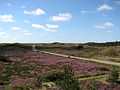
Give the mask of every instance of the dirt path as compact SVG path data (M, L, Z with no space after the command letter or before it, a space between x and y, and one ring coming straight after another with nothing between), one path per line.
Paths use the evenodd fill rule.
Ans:
M95 79L96 80L106 78L109 76L106 74L104 75L93 76L85 77L81 77L77 79L81 81L84 80L90 80L93 79L91 80Z
M104 64L111 65L120 66L120 63L111 61L106 61L94 59L85 58L72 56L68 55L61 54L48 52L46 51L40 51L40 52L49 54L63 57L67 57L75 59L78 59L86 61L94 62Z

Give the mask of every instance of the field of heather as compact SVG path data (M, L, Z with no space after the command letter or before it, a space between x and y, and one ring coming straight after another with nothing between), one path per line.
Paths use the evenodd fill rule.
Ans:
M52 55L39 52L27 52L22 55L18 56L13 56L9 58L12 59L16 60L18 59L25 63L33 63L41 66L50 67L54 67L55 69L60 68L65 65L67 64L71 66L75 72L81 75L90 75L103 74L108 72L109 70L109 68L107 66L98 64L97 63L87 62L82 60L69 58L68 56L68 58ZM44 67L43 69L45 69ZM50 69L49 67L48 69ZM46 71L48 71L47 69Z
M97 86L98 89L96 90L119 90L120 88L119 84L112 84L107 81L106 81L111 70L112 69L110 65L100 64L98 63L85 61L81 59L74 59L70 57L63 57L55 55L48 54L43 52L37 51L36 52L29 49L21 49L21 47L18 47L16 50L14 46L11 46L2 52L5 54L1 54L0 59L0 90L8 90L10 89L5 89L8 88L12 88L12 89L9 90L17 90L16 88L20 87L27 87L31 88L36 87L36 81L38 78L39 77L49 75L56 72L63 72L64 68L65 65L69 65L74 72L75 77L79 80L80 80L80 86L81 86L83 90L91 90L92 87ZM47 87L45 85L46 90L61 90L63 89L58 89L58 87L54 86L56 89L51 86L49 86L50 82L49 80L45 81L44 80L43 84L48 82ZM20 90L24 90L25 89L20 89ZM27 90L29 90L28 88ZM42 90L44 90L43 88Z

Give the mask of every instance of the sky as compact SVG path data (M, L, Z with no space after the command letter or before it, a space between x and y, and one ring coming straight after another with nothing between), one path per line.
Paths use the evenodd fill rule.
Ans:
M0 0L0 43L34 43L55 42L74 43L87 42L102 42L119 41L120 39L120 0Z

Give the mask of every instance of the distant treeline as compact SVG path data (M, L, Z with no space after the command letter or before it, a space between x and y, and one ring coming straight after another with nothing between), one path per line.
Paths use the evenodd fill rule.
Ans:
M84 47L85 46L120 46L120 41L115 41L117 42L111 42L99 43L95 42L81 43L62 43L58 42L50 43L24 43L20 44L22 43L18 43L8 44L10 43L6 44L0 44L0 49L4 49L9 47L10 49L10 47L13 48L13 46L15 50L15 48L18 49L16 48L28 49L32 49L32 45L36 45L36 48L54 48L52 47L57 48L67 48L65 47L71 48L69 47L78 49L79 48L80 49Z
M120 41L115 41L117 42L108 42L102 43L90 42L84 44L82 45L95 46L120 46Z
M0 44L0 50L11 50L15 49L13 50L22 49L27 49L25 50L30 49L31 49L31 46L26 45L18 43L15 43L11 44Z
M65 45L78 46L82 45L95 46L120 46L120 41L115 41L113 42L102 42L104 43L100 42L102 43L95 42L81 43L62 43L60 42L48 43L45 45L57 45L55 46L59 45L64 46Z
M44 47L48 47L48 48L52 47L56 48L54 47L58 48L56 47L64 47L62 48L67 47L76 47L74 48L78 47L76 48L82 48L82 46L120 46L120 41L115 41L117 42L109 42L99 43L95 42L81 43L63 43L57 42L51 43L47 43L36 45L39 47L40 46L44 48Z

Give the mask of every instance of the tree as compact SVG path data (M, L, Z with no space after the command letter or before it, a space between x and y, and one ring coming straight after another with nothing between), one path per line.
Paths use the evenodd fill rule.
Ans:
M43 87L42 86L42 82L43 80L42 76L38 76L36 79L35 86L39 88Z
M90 90L98 90L97 87L97 82L94 80L91 81Z
M37 78L37 82L38 86L42 83L40 82L54 82L59 89L62 90L60 89L65 90L80 90L80 84L78 80L77 81L77 77L76 79L73 71L70 66L66 65L68 66L64 66L64 70L61 72L62 71L52 72L45 75L41 78L42 77Z
M113 83L116 83L118 81L119 77L119 72L117 67L113 66L112 65L112 69L109 75L109 79L108 80Z
M74 77L74 74L72 70L69 66L65 66L64 69L64 73L62 77L63 77L63 80L56 81L56 85L57 85L64 90L80 90L80 84L78 80Z

